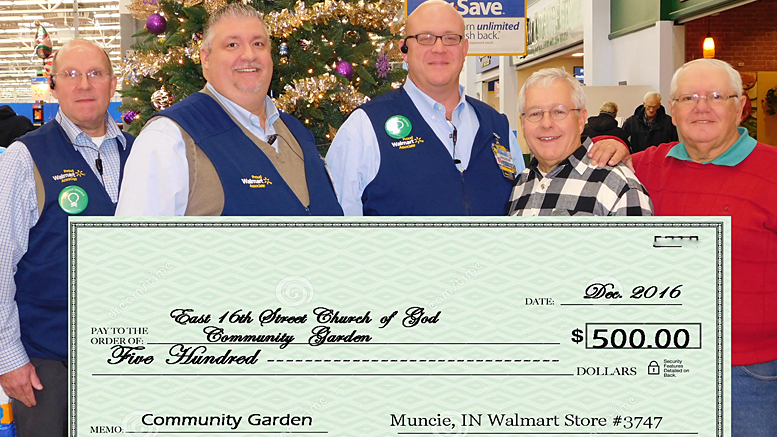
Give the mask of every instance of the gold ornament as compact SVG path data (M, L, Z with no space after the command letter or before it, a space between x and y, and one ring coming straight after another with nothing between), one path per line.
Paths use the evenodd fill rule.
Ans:
M158 111L166 108L172 105L174 102L173 95L172 97L163 85L162 88L154 92L151 97L152 106Z
M328 133L327 138L332 139L336 136L338 129L334 128L330 123L328 126Z
M308 8L302 0L296 4L293 12L287 9L280 11L273 11L265 15L264 19L271 36L281 38L288 38L296 29L301 28L308 22L314 25L325 24L331 20L337 20L348 22L352 25L376 30L387 28L397 21L404 4L404 0L387 0L378 2L366 3L362 2L352 3L345 0L326 0L314 4Z
M196 64L200 64L200 57L199 53L201 41L192 42L185 47L171 47L167 53L163 53L158 51L136 52L131 58L125 58L122 62L122 67L119 76L122 80L136 86L143 77L150 77L160 71L164 65L168 64L172 61L176 62L184 57L188 57Z
M183 0L183 5L186 7L191 7L199 4L203 2L203 0Z
M397 62L401 63L403 60L401 49L402 44L401 40L389 40L383 47L383 49L389 57L389 60L393 62Z
M213 13L220 8L227 5L227 0L204 0L203 4L208 14L212 14Z
M149 16L154 13L159 9L158 0L132 0L130 5L127 6L133 17L137 19L142 21L146 21Z
M395 35L400 35L404 34L405 29L406 25L406 18L403 14L398 17L394 18L389 26L390 32Z
M284 93L275 99L275 103L278 108L290 113L295 110L300 100L309 102L316 105L323 99L329 91L338 90L329 96L330 100L340 103L340 110L346 115L362 104L370 100L368 97L360 93L351 85L342 85L338 80L336 76L326 73L318 76L302 79L294 79L292 84L284 86Z

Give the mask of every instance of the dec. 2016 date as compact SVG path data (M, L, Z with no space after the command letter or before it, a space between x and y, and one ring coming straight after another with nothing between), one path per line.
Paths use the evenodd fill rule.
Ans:
M634 287L631 291L630 299L675 299L681 297L683 284L672 286L667 286L662 289L658 286L652 285L646 287L641 285ZM586 287L583 298L586 299L621 299L624 297L614 284L610 282L595 282Z

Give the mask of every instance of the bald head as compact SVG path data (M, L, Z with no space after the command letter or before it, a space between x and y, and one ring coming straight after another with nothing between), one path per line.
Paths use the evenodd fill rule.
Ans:
M114 71L108 55L100 46L91 41L80 39L74 39L63 45L55 54L52 60L52 65L51 70L53 75L59 73L57 69L57 59L64 54L71 50L78 48L87 50L94 49L100 52L104 57L106 70L110 72L113 76Z
M468 49L468 40L464 37L465 27L463 18L451 5L441 0L428 0L420 5L408 18L404 46L402 50L403 57L408 67L408 77L420 90L445 106L450 112L459 100L459 77L462 70Z
M452 5L442 0L428 0L424 2L409 15L406 28L407 35L414 35L423 31L423 26L435 21L440 21L453 26L452 29L456 29L456 33L464 35L465 26L463 17L456 11Z

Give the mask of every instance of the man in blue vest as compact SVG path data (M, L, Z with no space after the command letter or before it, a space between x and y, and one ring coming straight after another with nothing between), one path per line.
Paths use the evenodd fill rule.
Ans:
M271 45L267 30L257 11L250 6L235 2L211 14L205 29L201 54L204 77L208 82L203 90L162 111L145 126L127 163L126 174L117 209L117 215L177 216L186 215L342 215L325 163L318 152L311 132L290 115L278 111L267 94L272 76Z
M49 88L60 104L56 118L12 143L0 160L0 295L0 386L13 400L14 419L19 436L68 436L68 322L67 225L69 215L114 215L123 166L133 144L133 137L122 133L107 111L117 83L107 54L93 42L74 40L64 45L54 57Z
M339 130L327 155L327 162L331 170L337 193L346 215L504 215L515 176L523 170L524 166L521 150L505 116L484 103L465 96L459 78L468 50L468 41L464 36L464 19L450 4L441 0L430 0L421 4L408 18L405 37L401 50L408 67L408 79L401 88L376 98L354 111Z
M459 80L468 49L463 18L450 4L442 0L426 0L409 17L401 50L408 69L408 79L400 89L386 93L355 110L338 131L326 158L331 171L338 198L346 215L463 215L496 216L505 214L514 179L524 168L522 153L506 117L480 101L465 96ZM606 140L591 154L592 162L602 167L608 162L614 165L626 156L617 141Z

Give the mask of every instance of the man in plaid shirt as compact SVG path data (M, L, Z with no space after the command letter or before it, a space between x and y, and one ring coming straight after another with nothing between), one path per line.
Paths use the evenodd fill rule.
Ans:
M551 68L537 71L524 84L519 94L519 109L524 136L534 156L529 166L518 176L511 195L508 214L529 216L546 215L558 216L577 215L619 216L628 215L653 215L652 203L644 187L629 168L623 163L598 169L587 155L592 143L590 138L580 139L587 117L584 92L580 83L561 68Z

